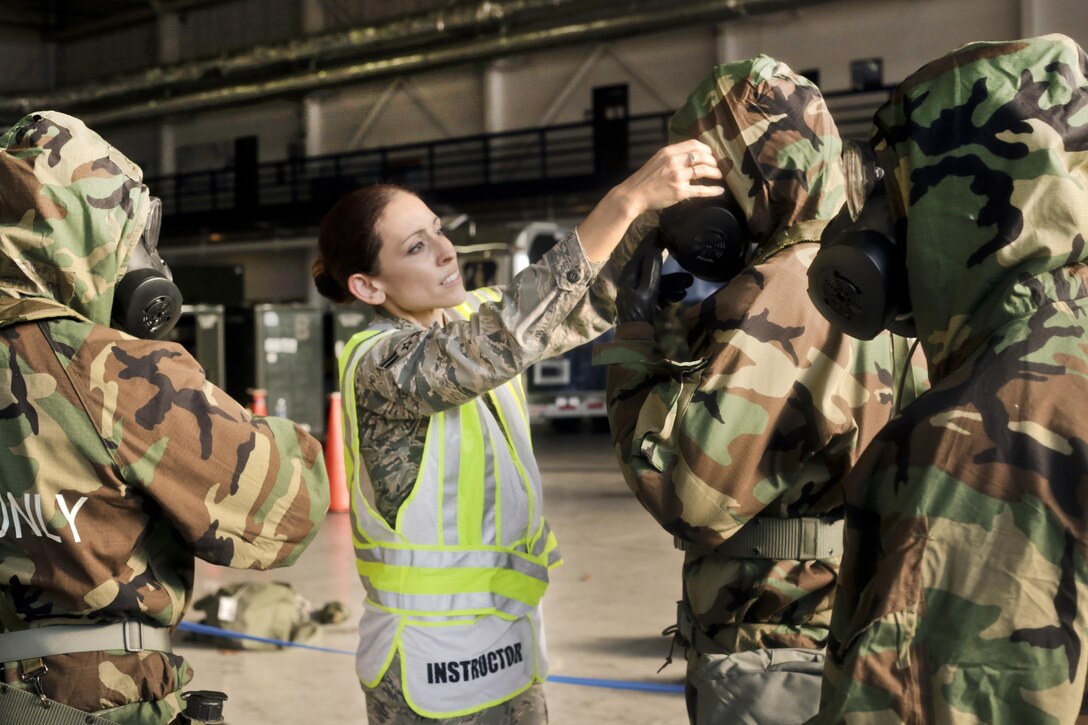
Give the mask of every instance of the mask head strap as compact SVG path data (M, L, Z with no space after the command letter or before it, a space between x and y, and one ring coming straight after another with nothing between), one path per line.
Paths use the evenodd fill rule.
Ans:
M149 197L150 208L143 232L130 257L127 271L118 284L115 291L112 315L115 326L124 331L137 337L148 339L163 339L174 326L180 316L182 300L181 293L173 282L170 270L157 251L162 212L161 201L156 197Z

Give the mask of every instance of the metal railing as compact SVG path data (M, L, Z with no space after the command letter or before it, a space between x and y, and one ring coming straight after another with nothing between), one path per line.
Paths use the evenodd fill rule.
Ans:
M234 167L153 177L146 182L163 201L165 213L175 224L186 217L234 214L250 218L275 217L277 210L327 208L339 196L363 185L379 181L397 182L438 199L474 196L478 198L524 196L591 187L599 180L595 166L595 131L593 122L581 122L372 149L262 163L257 166L256 190L246 195L257 208L239 209ZM887 89L824 94L844 137L865 137L874 109L889 96ZM627 168L636 169L667 141L667 125L672 111L627 117Z

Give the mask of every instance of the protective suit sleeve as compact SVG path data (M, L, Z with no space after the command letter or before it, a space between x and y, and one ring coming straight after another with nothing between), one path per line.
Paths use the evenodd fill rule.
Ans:
M241 568L264 569L292 564L315 535L328 507L328 481L319 442L288 419L254 417L227 394L207 381L199 364L180 345L132 339L98 326L66 369L124 482L154 500L161 511L153 514L167 517L196 556L215 564Z

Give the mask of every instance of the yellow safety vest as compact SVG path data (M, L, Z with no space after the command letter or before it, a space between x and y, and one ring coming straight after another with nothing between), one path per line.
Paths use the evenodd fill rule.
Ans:
M510 699L548 675L538 606L549 582L549 570L561 562L556 541L542 514L540 476L532 453L526 400L519 378L487 393L497 417L480 396L464 405L430 415L420 472L392 527L374 510L373 491L359 448L355 398L355 372L360 361L390 327L379 323L350 338L340 359L347 475L351 486L351 503L357 567L367 592L361 624L357 671L365 687L376 687L396 653L400 653L401 679L406 700L416 713L433 718L470 714ZM467 319L480 302L498 297L492 290L476 290L454 313Z

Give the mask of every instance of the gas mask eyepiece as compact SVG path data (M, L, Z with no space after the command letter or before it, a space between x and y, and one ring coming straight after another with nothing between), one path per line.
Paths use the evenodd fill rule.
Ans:
M741 271L748 262L751 247L742 215L738 209L724 206L720 198L706 199L690 199L671 206L661 212L659 226L664 246L682 268L698 278L715 283L724 283Z
M821 237L821 248L808 271L810 299L823 316L847 334L858 339L870 340L886 328L899 335L913 336L914 330L906 279L906 271L901 231L893 220L882 171L869 147L848 141L844 146L843 163L847 189L846 202L840 212L825 228Z
M127 271L116 287L112 315L116 327L134 336L146 339L163 339L174 326L180 316L182 299L180 292L172 280L172 275L166 264L159 256L157 250L162 213L161 200L156 197L150 197L150 208L144 230L130 257Z

